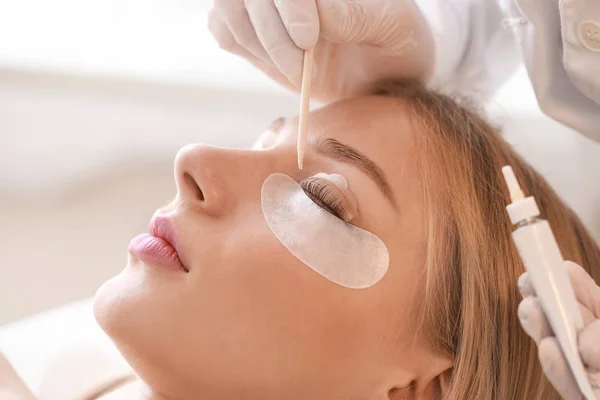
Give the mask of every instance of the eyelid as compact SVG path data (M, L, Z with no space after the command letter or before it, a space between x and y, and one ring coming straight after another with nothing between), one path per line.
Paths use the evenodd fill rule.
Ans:
M342 189L334 183L324 178L314 176L301 182L301 186L306 193L315 203L338 217L346 222L350 222L358 213L358 208L353 195L347 190Z
M332 174L320 173L314 176L315 177L322 178L332 185L341 192L348 204L354 216L359 215L358 204L356 198L350 189L347 179L343 175L335 173Z

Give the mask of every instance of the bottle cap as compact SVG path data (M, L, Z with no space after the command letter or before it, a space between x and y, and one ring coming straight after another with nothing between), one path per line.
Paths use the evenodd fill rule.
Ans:
M539 216L540 212L534 197L529 197L525 198L524 194L511 166L503 166L502 172L509 191L512 203L506 207L511 221L514 225L526 219Z
M532 196L516 201L506 206L506 209L509 215L512 224L517 224L522 221L527 219L536 217L540 215L540 212L537 204L534 198Z

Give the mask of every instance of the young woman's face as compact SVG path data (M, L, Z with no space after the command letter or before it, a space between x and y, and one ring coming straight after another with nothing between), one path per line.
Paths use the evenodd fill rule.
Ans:
M416 335L417 324L411 310L414 297L420 293L424 261L424 216L410 123L404 110L392 98L366 97L333 104L310 114L309 144L302 172L298 170L296 158L297 119L279 120L261 136L253 150L226 149L194 144L181 149L175 161L176 199L156 213L168 217L177 238L177 249L182 263L189 271L165 268L130 254L125 271L105 284L96 295L95 316L137 372L154 391L177 399L195 395L210 399L359 399L384 397L392 387L407 387L426 371L432 359L421 335ZM322 172L343 174L358 204L359 214L351 223L378 236L386 244L391 262L387 274L376 285L361 290L339 286L308 267L287 250L268 227L261 209L261 189L266 178L275 172L286 174L298 182ZM348 158L348 153L324 154L322 144L336 141L361 153L366 159ZM388 198L375 176L377 169L389 184ZM329 237L315 238L315 251L322 251Z

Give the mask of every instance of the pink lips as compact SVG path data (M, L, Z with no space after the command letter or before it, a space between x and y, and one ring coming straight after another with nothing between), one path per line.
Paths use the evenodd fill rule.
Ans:
M171 222L167 217L159 215L154 215L149 225L149 233L139 235L133 238L129 245L129 252L134 256L148 264L168 267L173 269L189 271L181 262L179 255L176 249L177 243L175 232Z

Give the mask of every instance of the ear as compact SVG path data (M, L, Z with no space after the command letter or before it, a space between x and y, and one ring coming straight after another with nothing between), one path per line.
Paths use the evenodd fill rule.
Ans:
M418 378L414 379L408 386L402 387L395 387L388 391L388 400L440 400L445 398L449 390L453 364L451 361L437 356L429 365L427 373Z
M417 393L416 399L423 400L440 400L445 398L449 390L449 384L452 372L451 367L444 371L434 377L430 380L428 385L426 385L423 391Z

